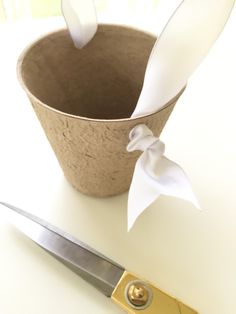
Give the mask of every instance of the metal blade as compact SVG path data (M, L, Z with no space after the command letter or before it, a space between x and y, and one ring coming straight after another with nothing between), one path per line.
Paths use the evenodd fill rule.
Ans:
M123 274L125 269L121 266L117 264L73 237L43 220L33 215L6 203L0 202L0 204L12 210L11 213L11 220L17 228L30 238L40 246L51 254L84 279L90 283L104 294L109 297L112 295L113 291Z

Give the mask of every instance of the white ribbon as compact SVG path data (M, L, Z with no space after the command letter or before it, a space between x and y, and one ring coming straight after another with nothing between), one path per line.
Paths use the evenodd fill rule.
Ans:
M129 192L128 201L128 230L130 230L139 215L161 195L166 195L181 198L192 203L200 210L200 207L196 198L192 190L191 185L185 173L180 166L175 163L164 156L165 148L165 144L158 139L146 125L140 124L132 129L129 136L130 141L127 147L127 151L130 152L137 150L143 151L136 164L132 181Z
M93 0L62 0L61 4L62 8L62 12L64 16L70 34L75 46L80 49L84 47L94 36L97 30L97 22L96 9Z
M236 0L184 0L175 12L167 24L158 40L154 46L149 59L145 75L143 88L136 107L132 115L134 117L152 113L157 111L181 90L193 72L203 59L210 49L224 27ZM128 199L128 230L132 227L138 216L152 203L162 194L181 198L192 203L199 209L199 205L193 193L190 182L181 167L164 156L165 146L158 138L154 137L151 131L144 125L137 125L130 133L130 142L126 149L130 152L136 150L143 151L136 164Z
M186 84L188 80L207 54L222 31L234 5L235 0L183 0L168 22L154 46L150 55L145 74L143 87L135 109L131 117L136 117L149 114L158 111L170 100L177 95Z

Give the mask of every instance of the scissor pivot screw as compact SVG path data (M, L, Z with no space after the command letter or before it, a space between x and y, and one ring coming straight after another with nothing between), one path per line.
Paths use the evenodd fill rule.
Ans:
M127 289L127 297L129 301L133 306L138 308L140 307L144 307L149 304L150 299L151 295L150 296L150 291L147 286L143 283L139 281L138 281L130 284Z

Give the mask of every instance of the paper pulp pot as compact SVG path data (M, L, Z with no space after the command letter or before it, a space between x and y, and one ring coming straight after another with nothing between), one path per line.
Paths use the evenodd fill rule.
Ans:
M99 25L97 33L88 45L81 50L75 48L67 30L62 30L46 35L32 44L23 52L18 61L18 77L30 100L38 118L53 149L64 173L69 182L78 190L86 194L101 197L115 195L126 191L130 185L136 161L141 152L127 153L126 148L129 141L129 133L134 126L143 123L149 127L155 135L159 136L180 94L173 99L159 111L153 114L136 118L129 118L135 108L142 86L147 61L156 38L149 34L127 27L111 25Z

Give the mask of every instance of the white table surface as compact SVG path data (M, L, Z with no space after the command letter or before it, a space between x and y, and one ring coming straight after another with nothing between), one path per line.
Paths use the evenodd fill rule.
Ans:
M236 122L236 98L235 94L236 46L235 41L236 11L235 9L224 31L208 56L192 77L184 94L178 103L166 126L161 138L166 144L166 155L182 165L190 178L195 192L204 210L200 212L188 203L174 198L162 197L143 213L129 234L127 230L126 214L127 194L111 198L101 199L85 196L74 190L66 181L27 98L17 82L15 68L17 56L24 46L44 32L63 24L61 19L7 27L1 24L0 77L1 82L0 104L0 199L16 205L41 217L72 234L114 260L153 282L160 288L198 310L200 314L236 314L236 308ZM97 314L124 313L106 298L12 227L5 218L2 206L0 212L0 313L5 314L66 314Z

